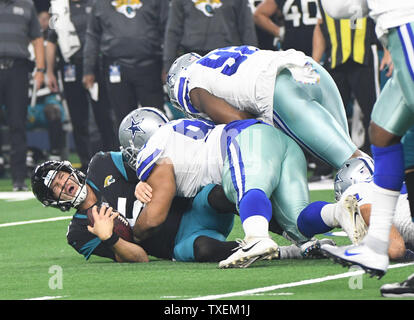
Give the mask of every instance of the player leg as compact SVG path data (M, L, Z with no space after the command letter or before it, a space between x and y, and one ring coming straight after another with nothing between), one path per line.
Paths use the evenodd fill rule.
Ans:
M405 171L405 178L406 192L402 192L399 198L396 208L394 219L393 221L403 238L407 247L413 250L414 248L414 225L413 221L414 203L413 199L414 197L414 181L413 183L414 175L414 126L407 131L407 132L402 139L404 153Z
M217 262L231 254L233 249L238 245L236 241L227 242L225 241L233 226L234 216L234 212L224 213L218 213L211 207L208 201L209 194L213 189L215 185L207 185L200 191L194 199L191 209L185 212L180 223L180 226L175 240L174 257L177 261Z
M388 36L388 48L391 53L395 67L393 75L383 90L375 106L371 117L372 121L370 128L370 137L372 145L372 152L375 164L374 177L374 188L369 230L361 245L334 249L327 247L325 251L337 261L345 265L358 264L372 275L383 276L388 268L389 260L388 256L389 236L395 209L404 178L404 170L403 149L399 139L414 123L414 113L412 108L414 108L413 81L410 74L411 67L405 60L404 52L408 44L401 40L401 28L390 29ZM410 43L411 51L414 44Z
M321 84L313 85L303 84L296 82L288 70L283 70L278 76L275 83L274 98L274 119L277 124L284 132L295 140L302 146L316 156L338 169L348 159L358 150L349 137L344 108L338 91L329 75L325 75L326 70L321 70Z
M227 152L222 175L223 188L227 198L237 206L245 235L244 240L239 250L218 265L222 268L235 267L246 267L258 259L272 258L278 254L278 245L269 237L269 222L272 216L272 206L269 198L279 182L280 169L285 147L281 132L271 126L263 124L256 124L248 127L227 143ZM235 125L247 123L239 120Z
M332 241L320 240L312 239L313 235L320 232L316 232L310 235L306 234L306 230L300 228L298 221L299 216L302 211L308 208L308 212L314 214L312 211L320 211L322 206L318 203L310 204L307 180L306 160L302 151L296 143L288 137L284 136L287 147L283 157L279 182L270 199L272 204L273 216L284 231L284 236L293 242L296 246L300 248L300 254L304 257L320 256L319 247L321 243L332 243ZM324 232L331 230L324 225L325 228ZM314 221L309 222L314 223Z

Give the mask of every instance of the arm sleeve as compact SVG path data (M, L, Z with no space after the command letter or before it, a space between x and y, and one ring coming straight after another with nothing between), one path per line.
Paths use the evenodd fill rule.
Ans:
M102 31L99 19L96 13L96 2L92 2L92 9L88 19L87 29L85 38L85 42L83 54L83 74L94 74L95 66L96 66L99 53L100 45L100 40Z
M56 44L57 42L58 37L56 31L52 29L49 28L47 34L47 38L45 39L49 42Z
M31 40L33 40L42 37L42 34L40 24L37 15L35 7L32 4L31 10L31 14L29 26L29 36Z
M183 33L184 25L184 15L182 6L180 0L171 0L167 23L166 27L164 40L163 61L163 66L165 71L167 72L173 63L176 57Z

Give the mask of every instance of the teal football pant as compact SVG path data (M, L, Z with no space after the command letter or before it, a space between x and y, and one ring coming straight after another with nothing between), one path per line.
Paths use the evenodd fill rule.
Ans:
M414 22L413 23L390 29L388 35L388 43L387 47L391 54L394 65L393 75L387 82L378 99L374 107L371 117L372 121L385 130L397 136L403 136L414 124L414 60L410 59L410 55L414 54L414 38L413 34L414 28Z
M174 259L178 261L195 261L194 252L194 241L200 236L206 236L221 241L225 241L232 229L234 220L234 213L218 213L208 204L208 196L211 190L215 185L211 184L204 187L196 196L193 201L191 208L183 214L175 240L175 245L173 255Z
M292 77L290 72L286 69L281 71L276 80L274 90L274 121L275 125L314 155L323 160L338 170L348 158L358 149L349 136L347 120L344 106L338 89L333 79L325 69L310 58L310 61L314 67L320 74L320 82L314 85L310 84L299 83Z

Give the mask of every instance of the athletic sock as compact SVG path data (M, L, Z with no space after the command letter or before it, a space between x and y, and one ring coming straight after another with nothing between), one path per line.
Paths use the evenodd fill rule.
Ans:
M309 238L313 237L315 234L319 234L327 232L333 228L331 226L327 225L322 217L321 213L325 207L329 205L331 210L332 204L322 201L317 201L310 204L305 208L301 212L297 220L297 225L300 232L305 236ZM326 212L329 209L325 209Z
M270 201L262 190L256 189L251 189L245 193L239 204L239 212L243 228L244 229L246 238L257 237L269 237L268 229L269 231L269 222L272 216L272 207Z
M370 222L367 237L367 241L363 241L371 248L381 253L387 254L389 241L389 235L392 224L394 213L404 178L404 167L402 143L386 147L382 147L371 146L375 165ZM374 243L376 239L377 244Z

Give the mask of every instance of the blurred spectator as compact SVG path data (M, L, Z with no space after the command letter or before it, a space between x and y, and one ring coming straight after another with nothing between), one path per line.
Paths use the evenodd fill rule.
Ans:
M29 42L33 44L35 59L35 64L34 79L36 87L40 88L44 81L45 61L43 39L36 11L32 1L20 0L0 0L0 105L5 105L10 133L10 142L11 148L10 159L11 173L14 191L24 191L28 189L24 181L27 175L26 160L27 143L26 142L26 126L27 108L29 104L28 89L29 91L29 74L33 65L28 60L30 55L28 49Z
M281 45L279 37L276 37L272 34L258 25L256 21L255 13L259 5L265 1L263 0L250 0L251 4L252 2L255 26L258 44L258 48L266 50L281 50ZM279 7L273 14L269 16L269 19L275 24L279 26L283 26L284 24L282 13Z
M252 15L252 8L249 0L171 0L170 8L165 35L163 61L163 80L164 84L170 67L176 58L182 54L189 52L194 52L203 55L214 49L229 46L250 45L257 46L257 38Z
M321 16L317 0L300 1L298 0L291 1L283 0L265 0L257 6L254 15L254 21L258 26L280 40L282 49L285 50L292 48L299 51L303 51L308 56L312 56L312 38L314 27ZM284 26L276 24L272 17L279 11L281 11L284 22Z
M164 96L161 79L162 61L162 51L161 46L168 14L168 0L149 0L145 1L135 0L125 1L117 0L111 1L94 1L87 31L84 52L84 86L90 89L95 78L95 69L98 61L99 53L103 53L103 71L110 101L116 115L118 125L128 113L139 106L154 107L163 110Z
M92 154L89 131L89 105L91 104L104 151L116 150L119 146L111 116L106 87L101 80L99 65L95 64L92 69L95 76L90 86L95 92L89 92L83 85L82 79L84 71L83 60L83 49L85 42L88 18L92 8L89 0L53 0L51 6L52 20L47 39L46 53L48 86L52 92L59 92L59 85L55 73L55 67L57 47L59 48L60 63L56 66L63 79L63 85L64 95L67 103L73 130L73 135L77 153L80 159L82 171L86 172Z
M27 129L30 130L37 128L44 128L48 130L48 132L50 147L49 158L55 160L61 160L62 156L62 153L66 143L65 138L65 134L63 130L63 122L65 118L65 113L59 96L51 91L47 86L43 86L36 91L30 90L31 102L28 107L27 120ZM40 11L38 14L38 18L44 40L47 36L50 17L48 11ZM33 47L29 45L29 50L33 55ZM34 59L34 55L31 59Z
M379 82L379 67L378 58L377 41L374 22L369 18L364 18L355 20L347 19L335 20L330 17L322 10L322 20L315 26L314 39L313 37L314 45L312 57L319 63L324 53L326 56L326 61L325 66L332 76L340 91L345 107L351 102L354 96L362 112L363 118L362 120L365 131L365 139L359 149L371 155L368 131L371 111L380 91ZM346 111L349 119L353 109Z

